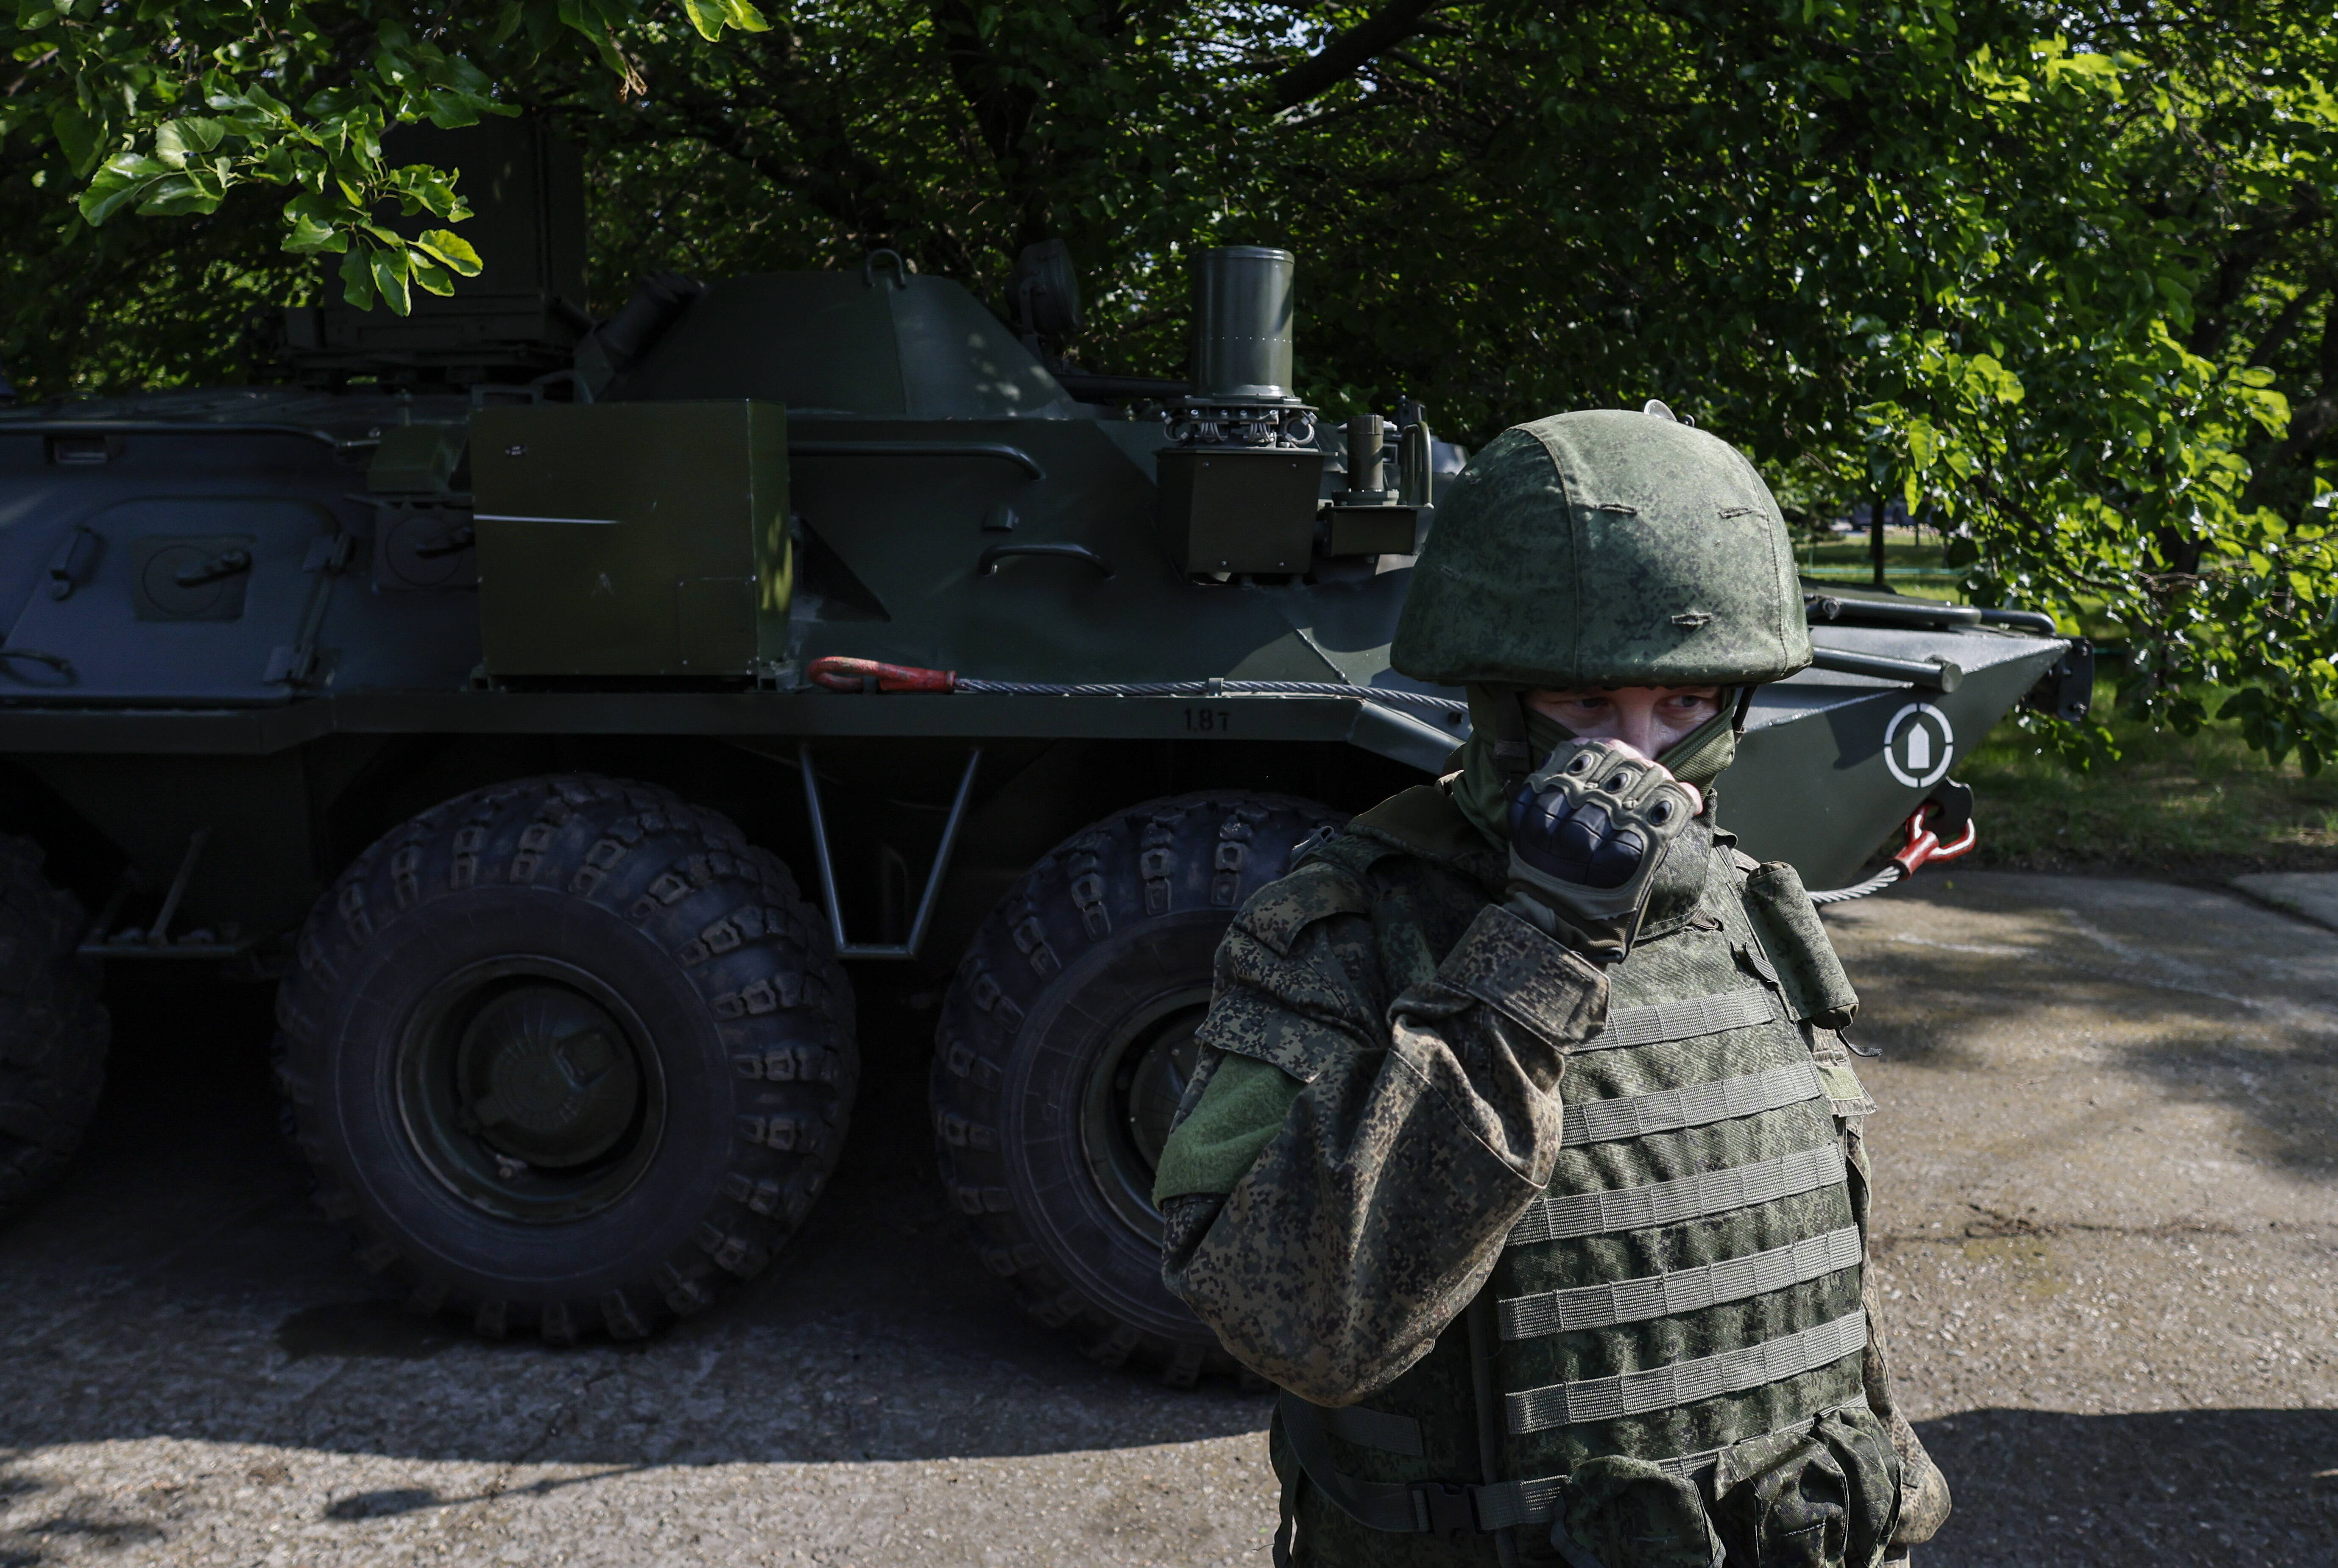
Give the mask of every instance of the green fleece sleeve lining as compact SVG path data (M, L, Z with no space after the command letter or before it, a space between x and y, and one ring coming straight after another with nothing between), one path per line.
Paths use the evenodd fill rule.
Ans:
M1157 1171L1153 1198L1156 1205L1181 1195L1228 1195L1282 1127L1290 1108L1304 1085L1276 1066L1245 1055L1225 1054L1219 1059L1197 1104L1166 1141Z

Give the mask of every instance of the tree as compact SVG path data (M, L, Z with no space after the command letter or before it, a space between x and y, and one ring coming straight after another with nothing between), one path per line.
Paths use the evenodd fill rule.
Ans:
M798 0L765 5L541 0L431 14L365 1L30 2L11 41L26 71L0 110L12 172L0 181L5 211L49 214L4 285L34 320L46 260L79 244L103 260L91 284L152 305L196 282L260 295L286 277L247 185L282 185L281 244L341 257L340 287L390 302L465 268L459 191L433 172L382 163L383 126L526 109L559 117L591 150L598 303L612 306L637 271L848 265L878 246L995 293L1022 245L1061 235L1084 264L1092 308L1082 355L1123 369L1174 370L1182 358L1184 258L1197 243L1282 242L1302 255L1303 389L1335 411L1420 395L1467 440L1554 407L1665 397L1754 452L1790 503L1825 512L1885 487L1948 524L1977 598L2112 618L2131 642L2125 700L2180 728L2201 722L2211 686L2263 750L2317 768L2338 746L2322 708L2338 684L2338 612L2323 480L2338 438L2338 331L2329 266L2338 36L2327 10L2250 4L1670 3L1163 0ZM147 309L113 338L80 337L24 377L44 392L211 367ZM205 211L202 242L150 274L120 233L133 212ZM385 201L445 224L409 247L370 220ZM68 195L97 228L55 219Z

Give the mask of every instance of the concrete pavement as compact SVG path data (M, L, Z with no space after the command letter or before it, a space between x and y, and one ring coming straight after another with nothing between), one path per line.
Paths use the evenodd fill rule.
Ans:
M1829 924L1867 1002L1853 1038L1886 1054L1861 1067L1885 1110L1871 1124L1883 1233L1878 1246L1901 1389L1957 1492L1958 1514L1925 1562L1942 1564L2338 1563L2338 936L2227 894L2141 882L1950 872L1831 915Z

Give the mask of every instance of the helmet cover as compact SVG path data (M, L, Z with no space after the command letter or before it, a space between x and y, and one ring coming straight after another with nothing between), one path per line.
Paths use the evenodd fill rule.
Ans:
M1772 493L1742 453L1717 437L1654 412L1586 409L1508 428L1472 459L1454 483L1418 558L1390 653L1401 672L1437 684L1491 684L1555 689L1748 684L1778 680L1809 664L1812 653L1791 541Z

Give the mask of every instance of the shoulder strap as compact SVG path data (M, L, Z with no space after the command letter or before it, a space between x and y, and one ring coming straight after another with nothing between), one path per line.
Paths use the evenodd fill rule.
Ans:
M1469 820L1442 784L1410 787L1354 818L1349 824L1348 837L1374 860L1390 852L1402 853L1462 872L1480 883L1498 887L1506 875L1506 857Z
M1336 843L1318 852L1302 865L1254 895L1240 913L1239 925L1280 956L1289 958L1302 931L1317 922L1340 914L1368 914L1372 905L1359 869L1339 854Z

